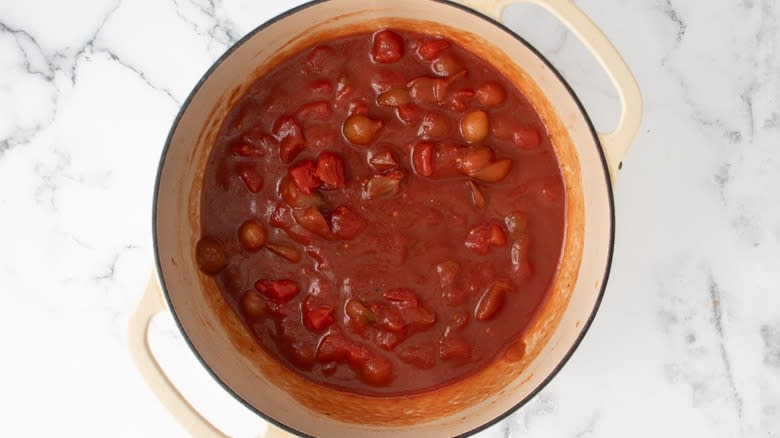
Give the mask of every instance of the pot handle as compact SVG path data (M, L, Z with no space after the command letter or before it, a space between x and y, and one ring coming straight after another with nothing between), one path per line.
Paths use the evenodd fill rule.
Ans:
M158 363L151 350L147 335L150 322L155 316L166 308L160 287L156 276L152 275L140 303L132 315L129 322L129 348L135 364L147 384L164 406L191 435L199 437L218 438L226 438L227 436L198 412L172 383ZM283 438L293 436L270 424L264 438Z
M637 81L621 56L605 35L591 19L570 0L458 0L456 1L470 7L497 21L501 21L503 10L513 3L532 3L542 7L556 17L577 36L595 57L611 79L620 97L622 111L617 127L611 132L598 134L604 151L611 179L614 183L623 160L639 130L643 109L642 98Z

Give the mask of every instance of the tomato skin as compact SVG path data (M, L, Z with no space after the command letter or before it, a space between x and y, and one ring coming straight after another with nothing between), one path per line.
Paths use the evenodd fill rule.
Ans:
M452 45L446 39L436 38L434 39L428 39L422 42L417 49L417 53L422 60L429 61L433 60L440 53L448 48Z
M303 150L306 146L305 139L302 127L290 116L281 116L275 122L272 129L273 134L279 142L279 154L280 158L283 163L289 163L295 159Z
M303 306L303 320L304 324L309 330L316 331L321 331L333 324L335 321L334 313L335 309L331 306L324 304L314 304L309 301L311 300L305 300Z
M289 172L290 176L302 193L309 195L323 183L318 176L316 171L317 169L314 162L310 160L305 160L290 168Z
M507 292L512 289L512 284L505 280L497 280L486 289L481 296L474 310L474 318L479 321L486 321L495 317L501 310L505 303Z
M411 308L415 308L419 306L419 299L415 293L406 288L398 288L394 289L388 290L383 293L383 297L397 307L401 309Z
M345 188L345 166L343 158L339 155L329 151L325 151L318 156L316 162L316 178L321 181L325 188L330 189L341 189Z
M506 235L501 225L495 223L479 224L471 228L466 236L465 245L468 249L477 254L486 255L490 251L491 247L500 247L506 245Z
M423 176L429 177L433 175L434 171L434 165L435 143L431 142L419 142L414 148L412 154L412 161L415 172Z
M236 171L246 188L252 193L258 193L263 187L263 180L255 166L250 164L240 164L236 166Z
M347 339L338 331L331 331L323 337L317 349L316 356L317 360L321 362L329 362L333 361L342 362L347 358L348 352L351 345Z
M271 280L264 279L256 281L255 288L261 293L272 299L283 301L288 301L298 294L300 290L297 284L293 281L288 279L278 280Z

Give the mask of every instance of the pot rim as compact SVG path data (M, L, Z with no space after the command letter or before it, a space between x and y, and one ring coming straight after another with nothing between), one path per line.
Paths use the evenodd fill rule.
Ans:
M603 172L607 190L610 220L609 240L606 263L600 288L592 310L572 345L552 371L525 397L516 404L492 419L457 436L466 437L478 433L498 423L517 411L544 389L569 361L582 342L598 312L605 293L611 271L615 239L615 212L613 187L605 154L598 134L584 106L568 82L546 57L527 41L500 22L474 9L450 0L428 0L432 2L448 5L462 10L499 28L533 52L560 81L576 104L586 123L596 145ZM237 49L260 32L271 25L307 8L333 0L312 0L280 13L262 23L228 48L209 68L201 77L180 107L165 141L155 178L152 206L152 236L155 268L163 295L174 321L184 340L199 362L216 382L235 399L252 412L273 425L298 436L313 437L270 417L249 403L228 386L203 358L187 335L174 307L162 272L156 223L161 176L173 136L186 110L205 82L223 63Z

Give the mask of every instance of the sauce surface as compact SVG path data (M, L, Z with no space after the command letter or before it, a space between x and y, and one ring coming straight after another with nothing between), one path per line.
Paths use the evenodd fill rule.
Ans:
M508 351L522 355L522 345L516 344L548 291L560 258L564 227L564 190L558 163L542 122L522 93L488 63L450 41L429 35L383 30L325 41L286 60L252 85L226 118L207 164L202 197L202 235L195 249L201 270L214 276L222 293L260 345L291 370L314 382L354 393L388 396L428 391L454 382L482 369Z

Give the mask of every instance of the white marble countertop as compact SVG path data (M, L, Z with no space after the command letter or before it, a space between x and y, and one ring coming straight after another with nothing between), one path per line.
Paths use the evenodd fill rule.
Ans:
M623 166L616 189L617 241L612 275L603 305L588 336L563 371L530 403L480 437L780 437L780 51L780 5L772 0L636 0L578 1L615 44L637 76L646 101L642 130ZM0 436L179 436L186 435L147 388L132 365L127 348L127 322L152 269L150 205L157 162L170 125L181 103L204 71L231 44L263 21L300 2L296 1L205 0L0 1L0 343L4 352L0 365ZM569 79L599 127L608 128L616 119L619 104L605 76L576 39L548 16L526 6L510 8L505 17L510 27L534 43ZM173 379L204 413L233 436L253 436L265 426L210 379L187 348L168 314L156 319L151 335L153 346Z

